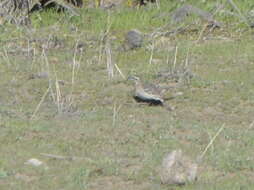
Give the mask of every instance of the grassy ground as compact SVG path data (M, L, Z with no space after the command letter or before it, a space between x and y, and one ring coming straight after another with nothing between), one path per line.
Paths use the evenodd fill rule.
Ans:
M201 34L204 22L192 16L185 24L193 23L184 33L173 36L156 38L153 42L146 38L144 46L137 50L125 52L118 50L127 31L135 27L147 35L170 22L169 16L160 16L164 12L168 12L178 6L173 2L161 1L161 10L154 6L137 9L124 8L109 13L99 9L82 9L80 18L67 15L50 12L36 13L32 16L32 26L27 28L5 25L0 27L0 156L0 189L136 189L253 189L254 126L253 122L254 108L254 60L253 31L238 17L238 13L234 12L235 16L231 16L225 11L219 11L214 18L224 23L223 27L210 32L206 30ZM183 95L166 103L176 107L171 113L162 107L152 107L135 103L131 96L132 84L126 81L114 67L114 78L109 78L106 62L108 57L105 53L103 36L108 29L112 60L126 77L131 74L139 75L143 81L156 82L174 86L173 92L183 92ZM159 167L165 154L175 149L182 149L185 154L194 159L201 154L211 139L223 125L224 128L204 157L204 161L200 164L198 182L179 187L162 185L158 173ZM177 46L176 69L182 68L184 63L188 61L187 69L195 76L189 81L178 82L158 77L158 72L168 70L173 67ZM35 168L24 164L29 158L37 158L48 166ZM41 155L41 153L79 157L73 160L55 159ZM242 1L237 6L246 15L251 8L250 1ZM210 11L214 10L216 2L209 1L195 5ZM48 72L48 77L33 77L32 75ZM226 4L224 10L230 11L231 7ZM151 60L151 46L155 46ZM83 51L76 46L83 46Z

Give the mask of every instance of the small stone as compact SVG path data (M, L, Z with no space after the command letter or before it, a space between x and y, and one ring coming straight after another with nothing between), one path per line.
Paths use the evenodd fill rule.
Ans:
M31 74L29 77L29 79L37 79L35 78L42 79L47 79L49 77L49 73L45 71L41 71L43 72L35 73Z
M130 50L138 48L142 46L143 40L143 36L141 32L135 29L131 30L126 34L126 35L125 39L126 47L125 49Z
M182 185L195 181L197 178L197 173L198 165L192 161L188 158L184 156L181 150L175 150L168 154L167 154L165 158L163 159L162 166L160 173L161 177L161 182L164 184L169 184Z
M25 162L26 165L30 165L38 167L39 166L43 165L43 162L37 159L33 158L32 158Z
M84 49L87 45L83 42L79 42L76 47L78 48L76 49Z

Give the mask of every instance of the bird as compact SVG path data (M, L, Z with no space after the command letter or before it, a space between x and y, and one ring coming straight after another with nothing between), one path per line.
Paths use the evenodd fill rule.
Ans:
M152 84L144 86L141 81L139 77L135 76L130 76L129 75L128 80L131 80L135 82L135 88L133 98L138 102L142 102L147 103L150 105L158 105L166 107L167 109L171 111L173 109L167 105L165 105L165 102L161 95L162 90L156 87L157 86Z
M140 6L146 5L148 3L156 3L156 0L138 0L136 3Z

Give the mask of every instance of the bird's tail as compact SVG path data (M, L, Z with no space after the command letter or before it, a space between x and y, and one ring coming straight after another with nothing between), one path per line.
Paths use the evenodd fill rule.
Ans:
M179 96L182 96L184 94L182 92L178 92L169 97L164 98L165 101L171 100Z

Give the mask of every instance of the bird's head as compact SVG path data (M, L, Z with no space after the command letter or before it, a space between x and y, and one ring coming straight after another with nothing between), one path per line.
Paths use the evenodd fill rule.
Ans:
M127 80L130 80L135 82L135 84L138 84L140 82L140 78L136 76L129 76Z

